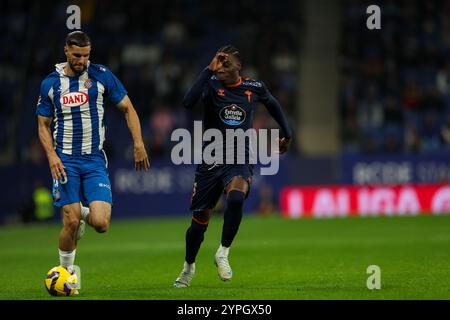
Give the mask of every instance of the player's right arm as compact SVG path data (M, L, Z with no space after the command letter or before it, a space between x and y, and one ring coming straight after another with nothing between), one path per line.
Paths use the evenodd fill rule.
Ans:
M56 153L53 146L53 141L51 133L51 124L53 117L53 105L52 100L49 95L49 92L52 91L52 79L48 77L41 83L40 93L37 105L36 112L38 124L38 133L40 141L44 149L48 159L51 172L53 179L62 178L66 179L66 175L62 161Z
M221 52L216 54L210 63L200 74L190 89L188 90L183 99L182 104L184 107L189 109L195 106L195 105L200 98L202 94L204 86L213 73L219 69L222 63L226 58L228 54Z
M53 179L62 178L66 179L66 175L62 161L56 153L53 147L53 142L51 132L51 126L52 118L42 116L38 115L38 128L39 138L42 145L46 154L48 159L51 172Z
M281 106L277 99L273 97L265 85L262 82L261 101L265 106L269 113L275 120L280 126L283 134L283 137L279 141L279 153L282 154L286 152L289 148L292 140L292 130L289 125L286 115L285 115Z

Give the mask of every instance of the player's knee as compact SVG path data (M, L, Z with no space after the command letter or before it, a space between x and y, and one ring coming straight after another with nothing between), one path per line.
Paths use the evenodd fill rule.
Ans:
M198 211L194 211L193 213L192 220L196 223L203 226L207 227L208 224L211 217L211 209L205 209L207 210Z
M79 218L78 218L74 215L72 215L68 214L70 215L65 215L63 222L64 226L64 228L68 230L73 233L76 232L80 222Z
M104 233L108 231L109 227L109 220L107 217L97 216L93 216L90 221L93 228L99 233Z
M227 195L227 202L228 206L235 208L242 208L244 202L245 196L244 192L237 190L231 190Z
M100 220L99 219L94 227L95 229L98 233L104 233L108 231L109 227L109 223L108 219L101 219Z
M63 223L64 229L74 232L77 230L78 226L80 223L80 218L77 216L72 208L63 207L62 211L63 215Z

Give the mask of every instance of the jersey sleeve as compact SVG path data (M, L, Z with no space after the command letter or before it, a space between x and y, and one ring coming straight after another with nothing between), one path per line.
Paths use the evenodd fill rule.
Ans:
M40 91L38 99L36 111L36 115L47 117L53 117L54 112L53 103L49 95L50 91L50 90L54 90L52 88L51 82L49 79L45 79L41 84Z
M262 85L259 99L265 106L269 113L279 125L282 131L284 137L288 138L292 138L292 130L290 126L286 116L281 106L275 97L274 98L268 89L262 81L261 83Z
M116 105L125 97L127 93L125 88L118 78L108 69L106 67L105 76L106 92L109 99L114 105Z
M259 99L263 104L267 104L272 96L266 85L265 86L264 82L260 81L261 85L260 91L259 94Z
M189 89L186 93L183 99L182 103L185 108L189 109L193 107L197 102L200 99L204 101L208 94L208 89L207 82L213 73L210 69L206 67L199 75L194 83Z

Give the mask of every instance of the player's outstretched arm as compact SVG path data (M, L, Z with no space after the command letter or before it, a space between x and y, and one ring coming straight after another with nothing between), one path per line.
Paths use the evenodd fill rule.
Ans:
M135 168L137 171L142 170L148 171L150 167L150 162L143 141L141 132L141 128L139 118L136 111L133 106L127 94L117 105L117 106L124 114L127 124L132 136L134 144L134 152Z
M51 132L51 126L52 118L38 115L38 132L40 141L43 147L48 159L51 172L53 179L66 179L66 175L62 161L56 153L53 147L53 142Z
M283 136L279 141L279 153L282 154L286 152L289 148L291 143L292 137L292 131L289 125L286 117L279 102L270 94L267 100L264 104L266 107L269 113L276 121L280 125L283 135Z

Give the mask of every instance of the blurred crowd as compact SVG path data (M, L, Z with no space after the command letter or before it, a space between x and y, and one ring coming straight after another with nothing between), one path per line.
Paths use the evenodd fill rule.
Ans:
M298 62L303 31L301 1L289 0L282 1L258 0L233 1L222 4L210 1L188 0L119 1L81 0L77 1L0 1L0 27L5 30L0 39L0 166L15 163L44 164L46 160L37 137L35 109L40 83L54 68L54 64L64 61L63 47L66 34L67 6L77 4L81 9L81 26L93 40L92 61L107 65L123 82L141 118L144 138L153 156L168 156L171 146L170 135L174 128L192 126L193 120L201 120L201 107L189 112L181 108L182 97L199 73L209 62L218 48L231 43L240 49L243 57L243 75L264 80L292 120L299 106L295 95L298 88ZM366 29L366 9L370 2L355 0L343 0L341 8L341 55L340 112L343 152L384 153L416 153L450 151L450 2L443 0L421 1L417 0L381 1L381 30ZM108 127L105 147L111 160L129 160L132 156L131 138L121 113L107 105L106 120ZM261 106L255 113L254 124L256 128L269 128L277 126Z
M199 73L209 62L218 48L226 44L232 44L239 48L243 57L243 75L263 80L278 99L292 120L294 115L296 102L297 68L300 43L301 14L298 1L292 0L279 2L264 0L249 0L219 4L213 1L187 0L136 0L132 2L91 0L71 1L17 1L0 2L0 27L6 31L0 38L0 164L21 163L41 164L46 162L37 135L35 112L40 83L54 68L55 64L66 60L63 52L64 40L67 33L66 20L69 16L65 9L73 3L81 7L81 29L89 34L93 43L91 55L91 62L107 65L124 84L140 117L145 141L153 157L170 155L170 135L173 129L180 127L190 128L194 119L201 119L201 108L196 108L193 112L184 110L181 106L182 97ZM108 105L106 112L107 140L105 147L111 160L132 159L131 137L122 114ZM264 108L260 106L255 114L254 123L256 128L277 127Z
M382 1L378 3L381 8L381 30L369 30L365 28L367 16L365 9L372 1L344 1L342 9L341 73L342 79L340 87L341 98L340 105L344 151L348 152L379 153L424 153L450 151L450 1L440 0L421 1L417 0L391 1Z

